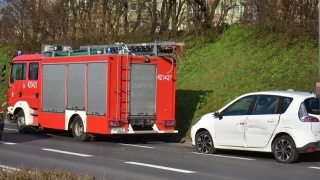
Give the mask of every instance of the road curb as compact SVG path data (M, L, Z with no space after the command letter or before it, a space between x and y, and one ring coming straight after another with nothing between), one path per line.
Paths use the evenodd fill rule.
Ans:
M180 144L191 144L191 139L189 138L182 138Z
M6 119L4 119L5 124L12 124L12 122L11 122Z

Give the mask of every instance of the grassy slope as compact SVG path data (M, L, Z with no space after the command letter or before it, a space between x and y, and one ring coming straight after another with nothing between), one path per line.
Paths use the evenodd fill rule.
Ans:
M6 66L6 70L4 71L5 75L5 81L1 83L0 84L0 105L2 105L5 101L6 103L6 98L8 86L8 74L10 66L9 62L11 62L12 55L9 47L0 47L0 55L1 53L0 60L0 72L3 65L4 63ZM10 55L11 53L11 57Z
M177 127L182 136L189 136L188 131L194 120L203 114L214 111L220 108L236 97L247 92L265 90L283 90L292 89L302 91L315 91L315 80L318 75L319 66L318 59L318 45L307 40L294 39L281 35L266 35L258 37L256 36L252 27L232 27L225 32L216 42L206 43L198 39L193 39L187 42L187 50L186 54L183 58L183 66L178 75L177 82Z
M177 128L181 137L189 136L188 130L195 118L199 117L203 114L214 111L226 104L239 95L247 92L263 90L285 90L290 88L295 90L308 91L315 91L315 79L318 75L319 64L318 63L318 45L306 40L291 39L281 35L265 35L257 37L252 27L233 27L222 34L218 40L210 39L203 40L195 37L186 42L186 55L182 57L182 69L179 71L177 81ZM0 63L7 62L6 78L4 83L0 83L0 104L6 101L6 95L8 83L8 73L9 65L12 55L9 48L0 47Z

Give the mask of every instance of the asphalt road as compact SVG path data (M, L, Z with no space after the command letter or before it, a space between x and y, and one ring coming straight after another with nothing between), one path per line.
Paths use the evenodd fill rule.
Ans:
M87 174L97 178L112 179L162 180L165 179L198 179L202 180L213 179L224 179L229 180L252 179L266 180L275 179L288 179L292 180L297 179L320 180L320 153L305 154L301 155L297 163L291 164L285 164L277 163L271 154L267 153L263 153L231 151L219 151L219 154L211 155L206 155L198 154L188 140L184 143L175 143L163 141L146 140L138 141L131 141L116 137L100 137L88 142L79 142L73 139L70 133L59 131L46 131L39 133L20 134L16 129L15 125L7 123L0 144L0 161L1 167L11 167L18 168L24 166L30 169L48 169L61 168L73 173Z

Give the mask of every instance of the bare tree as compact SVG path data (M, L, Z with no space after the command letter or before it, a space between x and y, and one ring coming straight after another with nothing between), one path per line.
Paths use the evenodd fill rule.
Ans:
M180 30L186 30L203 34L207 30L218 30L224 27L230 13L236 6L242 6L244 11L241 24L250 24L257 25L261 29L288 33L296 35L308 35L313 36L317 35L317 25L318 21L317 16L318 11L317 6L318 0L248 0L244 1L236 0L128 0L4 0L1 7L0 30L0 42L3 44L8 43L32 51L38 51L41 43L58 43L76 45L87 43L94 44L103 44L112 43L118 41L135 41L138 39L151 40L158 39L165 40L177 37Z
M318 0L284 0L280 1L276 0L251 0L249 1L252 6L256 6L257 14L257 23L261 29L266 29L278 32L290 33L290 34L298 36L303 35L308 35L312 36L317 35L317 26L318 16L317 18L318 11L317 6Z
M192 29L201 34L201 33L206 32L202 30L206 30L209 29L218 31L221 27L223 28L226 23L227 18L229 13L236 5L240 5L241 4L237 4L238 0L188 0L189 18L187 19L191 21L189 29Z

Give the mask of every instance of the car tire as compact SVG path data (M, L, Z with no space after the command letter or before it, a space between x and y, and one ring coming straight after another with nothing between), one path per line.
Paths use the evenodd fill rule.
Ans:
M16 117L17 128L20 133L28 133L28 127L25 123L25 117L23 109L22 111L21 109L15 117Z
M85 132L84 131L84 124L80 116L76 116L73 122L72 127L72 133L74 138L79 141L84 142L89 140L90 138L89 134Z
M202 131L198 133L197 133L195 141L196 145L196 148L197 152L205 154L209 154L216 153L217 151L214 146L212 138L209 132L207 131Z
M275 139L274 143L272 145L272 151L277 161L281 163L292 163L296 161L298 159L299 155L295 144L291 137L287 135L283 135Z

